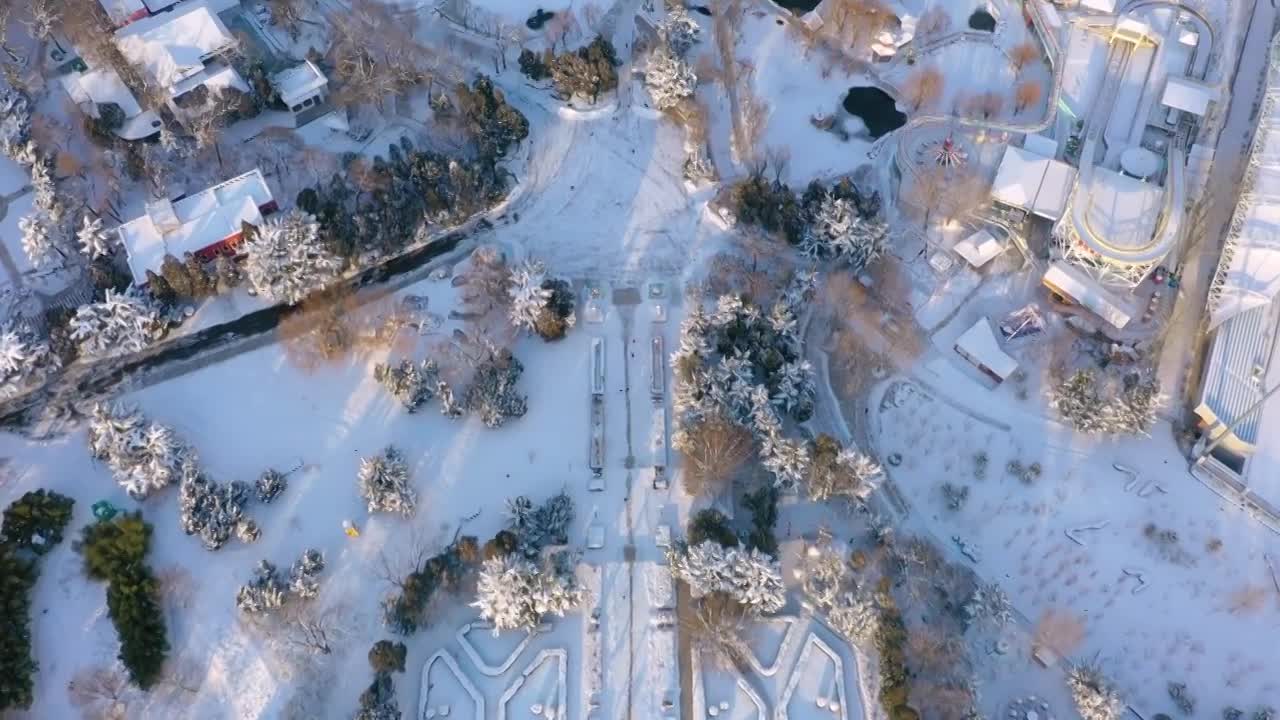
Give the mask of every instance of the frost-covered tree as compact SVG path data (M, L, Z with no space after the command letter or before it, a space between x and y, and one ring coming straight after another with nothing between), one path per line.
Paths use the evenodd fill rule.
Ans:
M18 222L23 250L34 267L42 269L59 266L65 258L65 254L58 244L55 231L42 213L34 212L21 218Z
M50 373L56 371L61 365L58 356L52 353L48 343L37 338L28 330L12 327L0 333L0 396L10 396L27 387L43 381Z
M260 531L255 532L256 526L242 527L246 520L245 510L250 499L250 486L238 481L222 484L208 478L192 458L183 463L179 492L179 512L180 524L185 534L198 536L206 549L212 551L220 549L233 535L253 538L249 542L256 540Z
M1068 675L1068 685L1077 709L1083 720L1118 720L1126 714L1126 706L1118 692L1097 668L1087 665L1079 665L1072 668Z
M752 393L752 410L753 428L760 445L760 458L763 465L773 474L775 485L781 489L790 489L798 486L807 476L811 462L809 450L804 442L784 436L779 419L774 411L766 390L758 385Z
M509 300L508 314L511 322L516 328L535 332L546 340L560 339L576 323L575 308L576 298L571 286L567 281L548 277L544 266L540 261L530 260L511 271L507 289Z
M857 273L883 254L887 235L887 226L881 221L861 217L852 201L827 192L817 205L807 231L801 238L800 249L804 254L816 260L834 260L846 264Z
M842 449L836 439L822 433L812 443L812 459L805 485L809 497L816 501L823 502L839 497L860 501L865 500L884 478L883 468L873 459L852 447Z
M687 63L671 48L661 42L649 55L644 72L645 85L656 108L660 110L666 110L676 107L683 100L693 94L697 84L697 77L692 67Z
M16 160L21 157L25 160L30 160L33 154L28 147L30 135L31 121L30 105L25 95L13 88L5 88L0 91L0 152ZM29 165L29 161L21 164Z
M508 418L520 418L527 412L527 398L516 390L516 384L523 371L523 365L508 350L492 351L476 370L471 383L467 388L464 397L464 405L468 411L478 414L486 427L493 428L501 427Z
M161 337L164 331L157 311L143 296L132 292L121 294L108 289L102 302L88 304L80 307L72 318L70 337L77 342L81 355L90 358L104 358L139 352Z
M682 168L682 175L685 180L696 185L712 181L716 178L716 170L713 162L704 149L700 147L687 151Z
M258 500L265 504L269 504L281 493L287 488L288 482L285 474L273 469L268 469L261 474L256 482L256 492Z
M296 304L313 292L322 288L335 279L343 268L343 260L330 250L320 235L320 226L313 216L299 211L292 211L268 221L255 231L248 233L243 249L246 255L245 274L252 287L269 300Z
M124 406L100 403L92 409L88 430L89 447L92 455L107 464L117 482L135 499L140 500L178 480L182 476L184 465L195 462L194 452L182 442L170 428L156 423L149 423L137 411Z
M1094 434L1147 434L1157 419L1157 412L1164 402L1157 379L1133 375L1111 383L1109 388L1100 388L1098 375L1090 370L1079 370L1051 387L1049 391L1050 404L1066 422L1079 432Z
M477 599L472 605L478 609L482 618L491 623L495 634L506 629L533 629L548 615L562 616L582 603L586 593L578 585L571 569L555 567L555 563L544 565L513 555L501 555L485 560L480 571L477 586Z
M542 262L537 260L528 260L512 270L508 284L509 308L508 313L512 325L519 329L535 331L538 319L551 295L542 285L546 278L546 269Z
M855 643L865 643L873 641L879 628L880 612L873 599L865 593L846 592L838 596L828 611L828 619L834 629Z
M1012 606L1007 594L997 583L976 587L972 594L962 607L962 612L967 623L989 623L998 628L1003 627L1009 623L1012 618Z
M307 549L291 567L289 589L296 597L307 599L316 597L319 592L319 575L325 570L325 561L322 553L315 549Z
M445 380L438 380L436 388L436 393L440 400L440 409L443 416L453 419L461 417L465 412L465 408L456 398L451 388Z
M671 5L666 16L657 27L659 36L671 49L678 56L683 57L688 50L701 39L701 28L683 5Z
M694 598L698 598L717 592L727 593L741 604L760 613L774 613L782 609L786 603L780 563L772 557L757 550L725 547L710 539L696 545L683 547L679 544L668 551L668 559L673 576L687 583Z
M568 542L568 528L575 515L575 508L572 498L562 490L537 507L526 496L518 496L507 501L506 508L508 527L519 539L520 545L526 555L536 556L541 549L549 545L561 545Z
M104 229L103 221L99 218L93 218L86 213L82 218L82 223L76 233L76 240L82 254L92 260L105 257L109 257L114 254L115 246L111 234Z
M380 455L362 459L357 478L358 492L366 500L368 512L396 512L406 516L412 515L416 508L417 492L409 483L409 469L402 455L395 447L387 446Z
M434 360L428 359L416 364L406 358L397 365L379 364L374 367L374 378L411 413L433 398L440 380L437 366Z
M259 562L254 571L255 577L251 582L240 587L236 596L236 607L244 613L257 614L269 612L282 607L288 599L288 587L281 577L275 565L264 559Z

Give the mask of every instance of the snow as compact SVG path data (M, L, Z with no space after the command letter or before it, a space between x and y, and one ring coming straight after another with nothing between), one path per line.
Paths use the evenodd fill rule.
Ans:
M176 87L183 81L204 71L204 60L235 45L236 40L205 0L193 0L182 4L176 10L136 21L117 31L116 36L120 50L131 62L142 65L155 81L177 94Z
M1088 187L1079 186L1075 203L1087 203L1085 217L1092 234L1105 239L1106 246L1115 248L1118 254L1145 249L1152 245L1165 194L1172 191L1102 167L1094 167Z
M1066 298L1077 302L1115 327L1121 329L1130 321L1132 315L1123 302L1075 267L1060 261L1054 261L1044 275L1044 283L1052 290L1061 294Z
M1017 362L1002 350L987 318L982 318L976 322L955 342L955 350L976 365L996 375L1000 381L1006 379L1017 369Z
M983 228L953 245L952 250L961 256L974 268L980 268L1004 252L1006 248L1004 244L997 240L988 228Z
M1062 218L1073 189L1076 177L1076 170L1065 163L1035 154L1014 146L1008 146L1000 163L992 188L992 196L996 201L1009 206L1023 209L1050 220L1057 220Z
M263 221L260 208L273 202L273 196L260 170L255 169L171 203L157 201L166 205L171 204L171 209L161 206L149 207L147 213L119 226L118 232L127 254L129 267L137 284L146 283L146 270L158 271L165 256L170 254L181 260L187 252L197 252L240 232L244 222L260 226Z

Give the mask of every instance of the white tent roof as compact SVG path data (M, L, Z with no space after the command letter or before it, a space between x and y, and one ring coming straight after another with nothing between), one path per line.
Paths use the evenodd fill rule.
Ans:
M984 228L959 241L951 248L974 267L979 268L1005 251L1005 245L994 237L988 228Z
M1047 219L1056 221L1063 216L1076 178L1076 170L1067 164L1038 155L1021 148L1010 146L1006 149L993 184L992 193L994 199L1006 205L1021 208Z
M1116 8L1117 0L1082 0L1080 4L1085 8L1100 13L1113 14Z
M984 316L958 338L955 344L955 349L971 361L986 367L1003 380L1017 369L1017 361L1002 350L988 319Z
M171 254L180 259L188 252L195 252L214 244L238 232L243 222L259 224L263 221L259 207L271 202L273 197L260 170L256 169L172 203L172 213L150 212L119 226L118 232L127 253L129 266L136 283L146 282L146 270L158 271L165 256ZM168 222L176 223L169 227L161 227Z
M1058 144L1057 140L1038 134L1029 134L1024 137L1023 145L1023 149L1036 155L1051 159L1055 157L1057 153Z
M1216 98L1216 92L1209 86L1201 82L1185 77L1170 76L1167 81L1166 87L1161 101L1163 105L1194 114L1201 117L1205 115L1209 104Z
M1043 278L1044 284L1097 315L1118 329L1123 329L1131 319L1131 315L1122 302L1117 299L1095 280L1077 268L1060 261L1053 261Z

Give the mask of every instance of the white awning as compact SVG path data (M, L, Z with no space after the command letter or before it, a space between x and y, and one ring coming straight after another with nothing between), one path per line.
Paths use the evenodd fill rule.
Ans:
M1075 267L1055 260L1043 277L1043 284L1060 295L1077 303L1103 319L1118 329L1123 329L1131 319L1131 315L1123 303L1106 290L1094 279Z
M1190 78L1171 76L1167 81L1165 90L1161 101L1163 105L1203 117L1206 113L1209 105L1216 97L1217 93L1208 85Z
M1001 380L1007 379L1017 368L1016 360L1003 351L987 318L983 317L958 338L955 344L956 351L972 363L989 372Z
M1010 145L1005 151L992 188L993 199L1005 205L1020 208L1044 218L1055 221L1063 217L1076 177L1076 170L1067 164Z

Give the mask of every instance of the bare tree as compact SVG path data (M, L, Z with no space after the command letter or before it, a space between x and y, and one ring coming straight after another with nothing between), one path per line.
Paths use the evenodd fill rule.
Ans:
M1027 80L1019 83L1014 90L1014 103L1013 108L1015 115L1038 103L1041 99L1043 95L1043 87L1038 81L1032 80Z
M125 720L128 716L129 705L135 698L126 674L117 663L110 666L96 666L85 668L78 672L68 684L68 692L72 705L80 709L84 717L90 720Z
M52 40L59 51L64 51L54 34L54 30L62 18L62 3L58 0L28 0L29 16L25 22L32 36L43 43Z
M387 296L360 303L344 283L323 290L303 301L298 310L281 321L277 331L283 342L286 357L299 369L311 371L325 365L341 362L357 351L387 350L405 339Z
M686 429L682 429L675 440L674 445L683 455L684 467L682 475L685 491L691 495L715 495L722 491L753 454L753 440L749 430L723 417L712 417Z
M948 176L946 169L939 166L930 165L921 170L913 179L908 189L908 195L906 199L920 211L922 216L922 229L927 232L932 214L947 188Z
M349 608L342 607L318 608L312 603L293 603L288 605L281 636L282 643L293 651L313 655L330 655L350 634L350 625L346 620L350 612Z
M903 97L911 108L913 112L917 112L923 108L934 105L941 97L944 88L945 78L942 72L934 66L926 66L918 69L908 76L903 86Z
M693 647L703 653L702 657L719 666L746 669L746 659L751 651L744 640L748 633L749 610L725 593L713 592L696 601L694 611L680 620L680 629L689 635Z
M978 116L985 120L990 120L992 117L1000 114L1004 106L1004 97L995 91L988 91L977 95L970 100L970 111L973 115Z
M969 168L943 173L946 178L945 190L936 202L945 220L950 221L973 212L983 206L990 198L990 183L979 171Z
M834 35L838 41L856 49L861 49L878 33L893 16L887 6L879 0L829 0L830 6L827 10L829 21Z
M1028 40L1018 44L1011 49L1009 53L1009 59L1015 71L1020 74L1025 67L1032 62L1036 61L1040 56L1040 51L1032 41Z
M916 37L922 40L931 40L943 36L951 27L951 18L945 7L941 5L935 5L921 15L917 22Z

